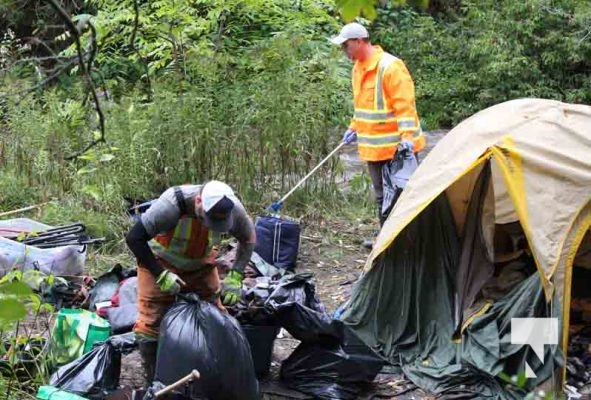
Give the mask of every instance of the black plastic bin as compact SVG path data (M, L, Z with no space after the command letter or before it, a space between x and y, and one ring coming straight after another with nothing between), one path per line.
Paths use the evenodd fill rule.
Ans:
M243 324L242 328L249 343L256 375L259 379L267 375L269 372L273 351L274 341L281 327L276 326L267 326L249 325Z

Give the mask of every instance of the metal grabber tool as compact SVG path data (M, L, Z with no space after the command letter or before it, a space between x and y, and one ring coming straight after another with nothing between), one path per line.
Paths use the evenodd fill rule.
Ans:
M312 175L328 160L346 144L344 142L340 142L338 146L333 150L322 160L305 176L286 194L279 200L273 203L267 208L267 212L273 211L277 213L285 200L300 186Z

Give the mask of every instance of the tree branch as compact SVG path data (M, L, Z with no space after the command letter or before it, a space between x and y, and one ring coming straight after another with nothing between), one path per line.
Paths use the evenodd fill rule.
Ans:
M135 42L136 34L138 29L139 21L139 7L138 0L134 0L134 24L131 37L130 36L130 41L129 45L133 48L135 47Z
M41 46L45 49L54 57L58 57L58 55L42 40L36 37L28 37L23 39L23 40L28 42L26 43L33 43Z
M82 154L89 149L97 144L105 141L105 129L104 116L96 90L94 82L90 74L89 69L85 63L81 43L79 30L64 9L54 0L48 0L53 9L61 16L70 32L74 36L77 54L78 64L83 75L87 89L90 93L93 99L95 107L99 120L100 135L98 139L93 140L89 146L81 152L65 158L67 161L75 158ZM91 27L91 33L93 37L91 40L91 56L89 62L93 58L93 54L96 50L96 31L90 22L86 20L85 24Z
M152 100L152 87L149 72L148 64L135 45L136 34L137 34L139 23L139 5L138 0L134 0L134 24L132 34L130 40L129 45L138 58L145 70L146 81L148 100L150 103Z
M92 69L92 65L97 52L97 33L95 28L93 24L89 22L88 20L86 24L90 27L91 31L91 35L90 50L89 56L87 64L87 69L89 73Z
M67 69L73 65L77 60L73 59L64 64L61 68L55 68L58 70L43 80L32 87L25 90L19 93L18 93L21 97L15 104L18 105L31 93L40 88L46 85L54 79L58 77Z
M221 48L221 42L222 36L224 32L225 26L225 13L222 11L220 14L219 20L220 20L219 26L217 34L215 47L214 49L214 53L217 53Z
M80 156L82 155L89 150L100 143L104 143L106 141L102 138L101 138L94 140L90 143L84 148L78 151L71 155L64 158L64 159L69 161L75 159Z

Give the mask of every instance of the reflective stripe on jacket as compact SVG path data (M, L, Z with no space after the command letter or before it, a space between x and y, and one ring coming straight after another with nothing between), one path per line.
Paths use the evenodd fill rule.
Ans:
M159 234L149 241L149 245L154 254L180 269L190 271L199 269L203 266L212 264L216 261L210 259L212 238L209 230L200 219L188 216L181 216L176 226L172 229L164 233Z
M414 84L407 68L402 60L382 50L379 46L375 46L375 50L370 59L363 63L356 63L353 72L353 87L355 111L350 127L357 132L358 148L360 159L368 161L379 161L392 159L395 153L396 147L401 139L409 139L414 141L414 151L418 152L424 148L426 141L421 128L415 104L415 97Z

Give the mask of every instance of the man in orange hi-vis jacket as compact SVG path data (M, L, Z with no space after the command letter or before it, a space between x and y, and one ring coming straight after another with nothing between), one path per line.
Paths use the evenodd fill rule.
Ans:
M359 155L362 160L367 161L380 217L380 226L386 220L380 213L383 197L382 166L394 157L397 150L412 149L416 154L425 147L426 140L421 128L415 104L415 92L413 80L406 66L402 60L386 52L379 46L371 45L368 32L363 26L357 23L351 23L344 26L338 36L331 39L332 43L340 45L349 58L355 62L352 72L352 81L354 100L354 114L348 129L344 134L343 141L347 144L357 143Z

